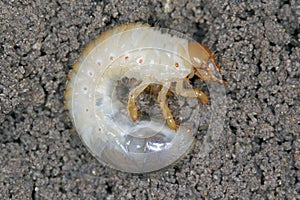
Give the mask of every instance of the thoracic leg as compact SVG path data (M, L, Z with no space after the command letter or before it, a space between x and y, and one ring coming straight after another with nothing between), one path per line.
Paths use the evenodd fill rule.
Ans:
M163 86L161 90L158 95L158 101L162 110L162 113L163 117L166 121L166 123L170 129L175 130L177 129L176 124L176 123L172 114L171 113L166 101L166 96L168 92L169 88L169 84L168 86Z
M137 87L130 91L129 95L128 96L128 100L127 109L129 113L130 118L134 121L137 121L138 119L138 109L136 105L136 100L139 95L146 89L149 84L147 84L141 83L141 84L137 86Z
M208 102L208 97L204 92L199 89L190 89L184 88L183 83L184 83L183 80L179 80L181 81L176 82L176 89L175 89L177 94L185 97L196 98L198 98L201 103L203 104L207 104Z

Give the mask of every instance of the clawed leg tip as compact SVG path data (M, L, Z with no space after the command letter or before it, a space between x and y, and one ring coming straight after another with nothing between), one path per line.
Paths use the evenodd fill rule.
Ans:
M209 100L208 99L206 100L200 100L201 103L205 105L208 105Z
M139 119L138 114L139 113L133 113L129 112L130 119L134 122L138 121L138 117Z
M172 130L176 131L177 130L177 126L175 120L174 121L173 117L170 119L166 119L166 123L168 127Z
M139 113L137 107L135 106L128 106L128 108L127 108L130 119L134 122L135 122L137 121L139 117Z
M174 126L170 126L167 124L170 129L176 131L177 131L177 126L176 125Z

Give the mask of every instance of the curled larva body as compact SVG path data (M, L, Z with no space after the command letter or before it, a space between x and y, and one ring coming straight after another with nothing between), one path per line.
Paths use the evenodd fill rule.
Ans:
M192 146L198 126L197 122L200 117L200 105L196 103L188 103L193 106L190 113L182 120L179 115L177 121L168 106L166 98L168 91L183 97L198 98L202 103L207 104L208 98L204 92L190 88L186 89L181 85L189 77L194 74L204 80L215 82L222 82L217 74L218 68L215 64L215 57L202 46L196 47L192 42L185 38L176 36L142 24L129 24L117 27L104 33L88 45L75 65L70 75L65 94L66 105L70 112L72 119L81 138L94 156L101 162L122 171L137 173L151 172L165 167L173 163L186 153ZM136 102L145 89L154 84L162 87L157 96L157 104L148 106L147 117L140 111ZM121 80L125 79L134 80L135 87L126 85ZM177 113L184 112L186 107L182 106ZM157 106L161 108L162 112L157 112ZM125 96L125 103L121 100ZM199 49L204 52L198 53Z

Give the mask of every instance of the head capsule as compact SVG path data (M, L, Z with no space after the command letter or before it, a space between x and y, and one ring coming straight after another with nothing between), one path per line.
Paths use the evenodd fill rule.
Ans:
M205 46L202 45L197 42L189 42L188 46L189 56L194 68L195 74L196 75L201 79L205 81L213 81L222 83L226 82L221 78L220 71L220 65L216 64L216 58L214 54Z

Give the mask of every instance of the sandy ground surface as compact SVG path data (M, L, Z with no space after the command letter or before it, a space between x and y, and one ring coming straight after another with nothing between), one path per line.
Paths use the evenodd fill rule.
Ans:
M299 199L300 189L300 136L299 131L300 115L299 95L300 73L300 2L296 0L255 1L248 3L241 1L168 1L141 1L135 4L128 1L59 1L4 0L0 2L0 167L0 199ZM206 157L201 158L197 153L201 147L196 143L195 148L183 159L174 166L151 174L135 175L119 172L100 164L86 149L75 132L67 111L63 107L63 95L68 73L83 47L97 35L113 26L133 21L139 21L162 27L171 28L192 36L212 49L222 67L223 77L228 81L226 85L227 99L227 112L225 120L224 131L217 146Z

